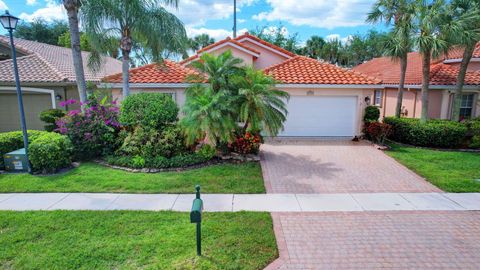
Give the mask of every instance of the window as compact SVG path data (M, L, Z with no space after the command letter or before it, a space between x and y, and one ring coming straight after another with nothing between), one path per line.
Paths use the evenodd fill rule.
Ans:
M473 106L474 94L464 94L466 95L462 95L462 98L460 108L460 117L461 119L470 118L472 115L473 110Z
M382 104L382 90L375 90L374 95L374 105L379 106L383 105Z

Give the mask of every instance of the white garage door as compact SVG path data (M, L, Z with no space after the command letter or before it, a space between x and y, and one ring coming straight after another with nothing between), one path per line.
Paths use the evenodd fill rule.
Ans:
M357 97L353 96L291 96L288 105L288 113L287 120L284 126L284 130L279 136L310 136L315 137L319 136L334 137L352 137L356 134L355 130L357 115Z

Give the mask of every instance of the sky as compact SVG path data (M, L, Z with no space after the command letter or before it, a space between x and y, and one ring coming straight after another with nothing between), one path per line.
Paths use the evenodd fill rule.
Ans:
M315 35L321 36L327 39L334 38L345 40L352 34L363 34L372 29L383 31L387 30L384 25L372 25L365 23L365 17L375 0L237 0L237 29L239 33L252 29L260 28L265 26L271 29L281 25L290 34L298 33L300 43L305 42L310 36ZM206 33L218 40L232 35L233 19L233 0L179 0L180 3L178 9L168 9L182 20L189 36L194 36L202 33ZM49 21L54 20L66 20L66 13L57 0L0 0L0 10L2 14L6 8L11 14L21 18L22 20L29 21L39 18ZM1 33L6 33L2 28Z

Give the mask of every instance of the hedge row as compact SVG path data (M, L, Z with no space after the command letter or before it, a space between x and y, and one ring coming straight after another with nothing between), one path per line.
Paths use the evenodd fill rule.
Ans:
M384 123L391 125L393 130L389 137L391 139L398 142L419 146L449 148L456 148L464 146L468 130L467 126L463 123L445 120L430 120L425 123L420 123L419 119L405 118L385 117Z
M171 158L167 158L160 156L154 158L150 158L146 159L142 157L138 156L109 156L105 158L106 162L111 165L126 167L131 168L154 168L158 169L175 168L181 168L190 166L198 164L205 162L210 159L198 153L191 153L193 154L188 154L177 156Z
M30 130L28 131L29 145L29 156L32 167L33 170L37 172L49 173L68 166L71 162L71 154L72 145L69 139L65 136L55 133L43 131ZM0 169L4 169L3 155L7 153L24 147L23 140L23 135L21 131L14 131L12 132L0 133Z

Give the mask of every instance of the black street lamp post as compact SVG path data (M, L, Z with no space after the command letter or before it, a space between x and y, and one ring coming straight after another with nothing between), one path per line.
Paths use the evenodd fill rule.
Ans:
M28 137L25 119L25 115L24 110L22 94L17 64L16 53L13 36L13 31L16 27L19 19L17 17L10 15L8 11L6 11L5 14L0 16L0 22L5 29L9 32L10 42L12 54L12 58L14 74L15 78L16 90L18 101L20 115L21 121L21 129L22 127L24 145L27 162L27 168L29 173L31 173L31 168L29 159L28 154Z

